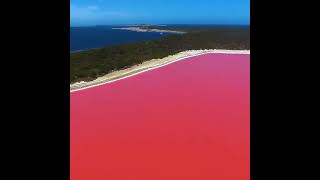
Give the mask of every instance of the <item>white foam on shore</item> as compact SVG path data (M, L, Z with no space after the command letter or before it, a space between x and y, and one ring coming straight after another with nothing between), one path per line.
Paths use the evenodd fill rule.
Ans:
M127 76L121 77L113 80L109 80L103 76L92 81L86 82L83 81L72 84L70 84L70 88L76 88L74 89L70 89L70 93L90 88L99 86L117 81L137 75L142 73L148 71L162 67L178 61L201 55L212 53L221 54L250 54L250 50L234 50L214 49L206 49L204 50L194 50L184 51L179 53L175 55L173 55L160 59L160 60L164 59L162 60L166 61L162 64L157 64L153 66L149 67L146 67L147 69L131 74ZM175 59L169 59L173 57ZM135 70L140 70L138 69L132 69Z

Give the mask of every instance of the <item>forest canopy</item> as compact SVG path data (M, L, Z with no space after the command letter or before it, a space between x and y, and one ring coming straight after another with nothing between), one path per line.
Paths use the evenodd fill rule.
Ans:
M226 28L196 29L179 29L177 30L183 30L189 33L184 34L176 34L165 36L157 40L154 40L128 44L90 50L73 53L70 54L70 83L92 80L116 70L123 69L143 62L149 60L157 58L161 58L187 50L210 49L215 49L246 50L250 49L250 27L241 27L233 28L230 27Z

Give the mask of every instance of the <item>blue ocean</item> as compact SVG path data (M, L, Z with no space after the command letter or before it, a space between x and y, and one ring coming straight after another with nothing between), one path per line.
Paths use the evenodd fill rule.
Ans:
M97 26L92 27L70 27L70 52L74 52L77 51L90 49L94 48L98 48L129 43L156 39L160 38L169 34L170 33L163 33L161 34L157 32L137 32L122 30L118 30L114 29L110 26L103 26L101 27Z
M91 49L96 48L106 47L115 45L119 45L129 43L142 41L158 39L164 36L171 35L171 33L167 33L149 32L136 32L123 30L111 29L114 27L120 27L118 26L93 26L89 27L70 27L70 52L74 52L78 51ZM235 27L239 27L250 28L250 26L243 26L209 25L185 25L181 24L179 25L167 25L168 29L173 28L199 28L197 29L206 28L216 28Z

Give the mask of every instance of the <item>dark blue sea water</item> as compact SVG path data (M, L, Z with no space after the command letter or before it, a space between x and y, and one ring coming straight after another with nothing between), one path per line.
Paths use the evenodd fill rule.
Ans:
M96 26L98 27L70 27L70 52L76 51L97 48L123 44L133 42L137 42L141 41L157 39L162 37L168 35L168 33L162 33L162 34L155 32L137 32L121 30L116 30L111 27L102 27Z
M94 26L90 27L70 27L70 51L72 52L81 50L85 50L95 48L107 47L110 46L142 41L151 40L157 39L170 34L171 33L163 33L161 34L157 32L136 32L123 30L119 30L111 29L115 26ZM248 28L251 26L239 26L217 25L182 25L184 24L176 25L172 24L170 25L166 25L167 29L174 28L200 28L198 29L205 28L215 28L236 27L241 27Z

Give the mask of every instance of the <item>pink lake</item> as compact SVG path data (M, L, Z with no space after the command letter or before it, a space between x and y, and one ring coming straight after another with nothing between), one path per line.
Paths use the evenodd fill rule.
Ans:
M71 98L70 137L70 166L71 180L192 180L250 180L250 55L216 54L206 54L179 61L163 67L108 84L70 93Z

